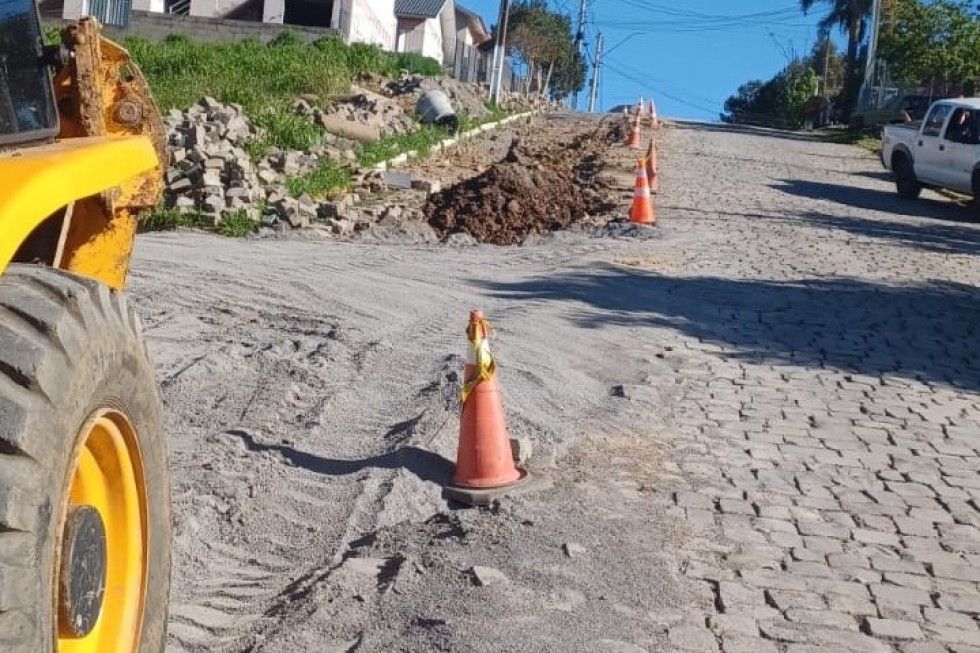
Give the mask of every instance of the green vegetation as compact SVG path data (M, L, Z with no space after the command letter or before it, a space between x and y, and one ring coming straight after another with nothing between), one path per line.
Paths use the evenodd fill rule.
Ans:
M778 128L795 129L802 127L806 118L814 113L819 114L824 105L816 95L819 84L817 70L822 68L827 59L822 54L830 54L830 60L839 62L840 58L832 51L827 53L824 45L820 44L810 56L799 59L787 66L768 81L754 80L740 86L736 94L727 99L724 106L725 113L721 115L722 121L745 124L756 124Z
M527 78L526 92L534 91L557 98L582 89L585 79L585 63L575 50L571 16L550 9L546 0L517 0L511 8L507 38L510 51L531 73Z
M938 89L945 87L951 93L975 93L980 71L980 5L968 0L883 0L881 27L877 55L888 64L888 76L894 84ZM795 67L809 66L820 78L824 77L825 47L831 47L830 35L838 29L847 35L847 50L841 58L831 51L827 88L821 89L821 106L832 101L846 121L854 110L862 79L873 0L798 0L803 13L819 7L825 12L818 26L821 46L819 52L793 62L769 82L757 80L746 83L726 102L724 119L731 120L740 112L781 115L792 112L780 98L788 72Z
M181 35L172 35L159 42L136 37L127 38L124 42L145 75L162 110L187 108L203 96L211 96L222 102L240 104L257 125L265 130L265 139L250 146L250 152L256 156L272 146L288 149L307 149L321 138L322 129L292 112L291 104L298 95L311 94L324 98L345 91L357 75L367 73L396 76L401 69L429 76L441 73L438 61L415 54L387 53L372 45L360 44L347 45L340 38L328 37L307 44L287 29L267 45L255 40L220 43L195 42Z
M259 226L257 222L253 221L244 210L230 211L225 213L219 223L215 226L214 216L208 216L198 211L182 212L172 208L166 208L161 205L148 212L139 222L139 232L168 231L184 228L194 228L212 232L231 237L243 237L257 231Z
M251 219L244 209L240 209L235 211L225 212L214 231L222 235L230 237L243 237L248 235L257 231L259 227L259 223Z
M431 147L450 136L444 129L430 125L424 125L417 131L405 134L386 135L376 142L364 144L358 154L358 162L363 167L371 167L383 161L409 151L415 151L421 156L427 155Z
M317 168L301 176L286 178L286 187L291 196L298 197L305 193L315 199L328 199L337 195L349 187L351 179L349 170L329 162L321 162Z
M213 229L214 218L209 218L202 213L194 211L185 213L171 208L166 208L161 205L156 207L144 215L139 222L138 228L139 232L168 231L184 228Z
M287 30L266 45L254 40L219 43L196 42L177 34L156 42L136 37L126 38L125 44L147 78L161 109L185 108L207 94L221 101L240 104L253 116L284 101L290 102L299 94L312 94L323 97L346 90L356 75L366 73L396 76L401 68L427 76L440 73L439 64L434 60L416 55L387 53L372 45L359 44L347 45L340 38L328 37L307 44Z
M872 153L876 155L880 154L882 145L880 139L863 132L856 130L830 130L817 133L819 138L826 142L853 145Z
M980 76L980 9L973 3L960 0L933 0L927 4L919 0L888 0L879 47L882 58L887 61L895 81L912 84L940 85L947 83L961 86L973 82Z

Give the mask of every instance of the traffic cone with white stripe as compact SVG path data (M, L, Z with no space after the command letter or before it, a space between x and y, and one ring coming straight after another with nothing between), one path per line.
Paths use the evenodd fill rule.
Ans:
M645 161L641 159L637 161L636 179L633 202L630 211L630 220L632 224L647 225L652 225L656 222L650 190L646 173Z
M639 149L640 145L640 134L639 117L637 116L632 122L632 126L627 141L627 146L632 149Z
M651 128L658 128L659 124L656 107L654 100L651 97L649 108L650 122Z
M654 140L651 138L648 148L645 160L645 165L649 188L652 194L656 194L659 189L658 163L656 150Z

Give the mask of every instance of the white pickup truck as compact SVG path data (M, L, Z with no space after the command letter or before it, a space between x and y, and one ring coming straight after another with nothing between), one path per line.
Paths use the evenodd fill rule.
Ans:
M882 163L893 172L898 194L904 198L915 199L924 187L943 188L973 196L975 205L980 204L980 133L977 128L980 121L980 98L962 98L937 101L932 105L923 121L887 125L884 129L882 141Z

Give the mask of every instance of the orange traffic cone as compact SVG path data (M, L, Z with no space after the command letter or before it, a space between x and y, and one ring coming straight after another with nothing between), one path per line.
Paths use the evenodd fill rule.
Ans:
M627 146L633 149L638 149L640 146L640 137L639 118L637 117L633 122L627 142Z
M654 100L651 97L650 103L650 107L649 111L650 117L650 123L652 128L657 128L659 124L656 107Z
M657 194L659 187L658 164L656 149L652 138L647 151L645 162L645 169L648 180L649 187L652 194Z
M515 467L506 426L494 362L488 346L489 326L481 311L472 310L467 332L470 343L468 359L465 368L459 443L453 483L457 486L465 488L491 489L505 487L519 481L524 474Z
M630 212L630 219L631 223L644 225L653 225L656 221L646 173L645 161L641 159L637 161L637 167L634 197Z

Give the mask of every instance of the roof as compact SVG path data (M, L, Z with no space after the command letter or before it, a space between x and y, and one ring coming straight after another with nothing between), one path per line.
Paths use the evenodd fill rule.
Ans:
M394 14L398 16L415 17L434 18L439 15L448 0L395 0L394 7Z
M974 109L980 109L980 97L972 97L970 98L947 98L942 102L953 104L956 106L965 106Z
M457 16L465 19L468 27L474 35L480 37L477 41L482 42L490 38L490 32L485 23L481 15L455 2L455 9Z

